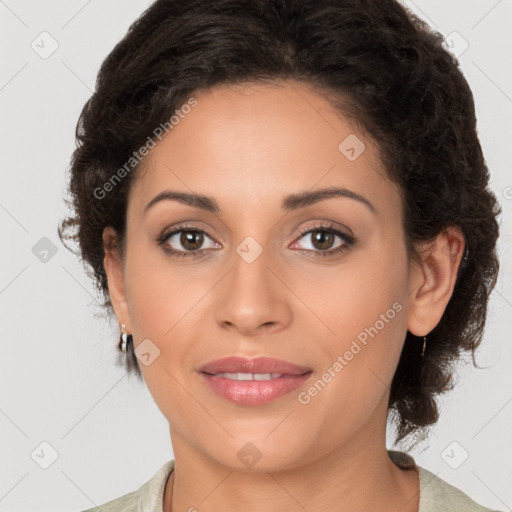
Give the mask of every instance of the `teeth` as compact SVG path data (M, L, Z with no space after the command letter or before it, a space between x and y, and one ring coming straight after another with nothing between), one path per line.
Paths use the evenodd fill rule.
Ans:
M280 377L284 374L274 373L255 373L257 374L249 373L229 373L219 373L215 375L218 377L227 378L227 379L243 381L244 380L254 380L261 381L275 379Z

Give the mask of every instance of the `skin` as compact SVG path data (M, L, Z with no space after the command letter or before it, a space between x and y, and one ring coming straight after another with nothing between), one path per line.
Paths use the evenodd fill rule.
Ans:
M280 511L371 510L413 512L419 507L419 482L417 470L406 471L394 465L386 452L386 424L389 389L408 330L418 336L427 335L439 322L452 293L464 246L463 236L456 227L439 234L434 242L420 247L421 263L408 258L402 221L402 205L398 187L385 177L374 142L363 132L334 111L330 103L307 85L290 81L263 85L223 86L193 94L199 104L149 153L128 197L126 256L108 249L104 261L112 302L117 318L133 336L135 347L148 337L161 353L149 366L139 364L149 391L169 423L176 467L166 485L164 503L165 511L213 510ZM303 387L266 405L246 406L232 403L214 393L199 379L198 368L209 361L229 355L252 357L267 355L312 368L314 374ZM397 302L403 307L306 406L298 402L297 393L306 390L345 352L364 329L371 326ZM170 257L154 239L185 220L190 228L206 230L202 254L182 259ZM280 205L286 195L332 186L343 187L363 196L373 205L375 213L364 203L348 197L335 197L286 213ZM336 236L330 246L315 245L312 233L301 235L300 228L315 228L321 222L353 233L357 243L336 254L322 258L321 253L345 243ZM159 193L168 189L211 196L218 202L220 213L206 212L177 201L161 200L144 213L145 206ZM337 147L349 134L355 134L367 147L353 163ZM250 235L264 251L249 264L235 250ZM236 455L248 441L261 453L261 459L248 469ZM165 246L186 253L177 234ZM116 238L112 228L104 229L105 248Z

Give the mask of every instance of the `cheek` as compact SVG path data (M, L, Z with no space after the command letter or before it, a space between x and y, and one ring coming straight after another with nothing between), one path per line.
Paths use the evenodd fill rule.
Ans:
M318 326L325 334L322 338L337 351L362 333L362 339L366 329L376 325L382 335L389 334L391 340L397 328L402 329L405 321L399 310L405 310L407 287L407 266L405 249L383 246L371 251L361 251L337 267L325 268L320 267L305 274L298 279L297 295L303 297L312 313L317 317L316 321Z
M148 338L162 341L171 338L176 327L183 319L187 318L204 294L209 281L208 276L190 278L191 267L180 269L179 264L168 259L161 249L142 247L133 247L126 262L126 291L129 301L130 318L132 322L133 330L138 339Z
M329 301L325 302L321 310L322 318L333 332L318 338L319 345L314 349L319 371L317 378L301 397L305 416L305 420L316 424L316 428L325 432L324 444L326 448L340 437L349 438L377 414L386 415L387 403L384 395L388 392L399 358L405 335L405 310L397 281L387 280L387 286L374 286L382 276L382 270L367 267L363 278L355 271L345 278L333 279L329 289Z
M205 338L198 333L205 322L206 308L209 300L208 293L219 279L211 272L195 270L192 277L192 266L182 265L188 269L183 269L175 262L170 262L160 249L132 246L128 252L130 256L126 261L126 289L130 317L136 350L139 345L149 339L157 348L152 350L158 355L150 365L139 364L144 380L159 406L165 407L169 400L169 394L175 397L170 402L181 401L182 391L174 378L183 381L183 374L188 372L193 365L194 345L198 338Z
M325 326L325 335L318 338L320 346L315 348L317 354L321 353L325 370L341 359L342 370L339 366L331 390L355 406L361 406L360 398L369 399L372 395L377 401L386 385L390 384L401 352L406 332L406 324L408 271L405 247L393 247L383 241L378 250L361 251L357 258L322 277L321 287L311 281L304 284L304 290L318 290L309 294L311 309L316 311ZM365 407L372 408L371 399L365 403ZM354 390L347 397L346 389Z
M187 272L179 272L179 267L165 260L165 255L158 254L160 250L134 244L129 248L125 269L128 305L136 352L140 354L144 343L149 347L150 359L149 364L144 364L142 355L139 361L139 367L147 387L157 405L165 417L170 418L173 410L178 409L185 419L191 414L186 394L178 383L183 381L180 369L187 358L190 340L183 333L193 330L192 322L197 322L196 312L194 306L202 295L194 284L195 280L186 279Z

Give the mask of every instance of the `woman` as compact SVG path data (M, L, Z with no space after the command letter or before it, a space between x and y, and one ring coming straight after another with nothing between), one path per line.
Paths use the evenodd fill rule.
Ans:
M72 158L70 189L75 215L62 223L61 237L75 240L121 329L119 345L127 370L141 376L168 422L175 456L138 490L91 510L114 511L324 510L425 512L433 510L489 511L421 466L407 453L386 449L386 422L389 414L396 423L396 441L421 437L438 418L436 396L449 389L454 365L462 351L474 352L482 339L488 298L497 277L498 203L488 187L489 176L476 132L473 96L453 57L442 48L442 38L394 1L274 0L228 1L158 0L134 24L101 66L95 92L83 109L77 129L78 146Z

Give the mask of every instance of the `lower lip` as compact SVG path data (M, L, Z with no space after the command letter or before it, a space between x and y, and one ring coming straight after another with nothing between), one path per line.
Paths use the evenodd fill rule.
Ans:
M268 403L295 390L302 385L311 376L311 372L301 375L285 375L279 378L262 381L250 380L243 381L229 379L201 372L203 379L214 392L235 403L243 405L260 405Z

